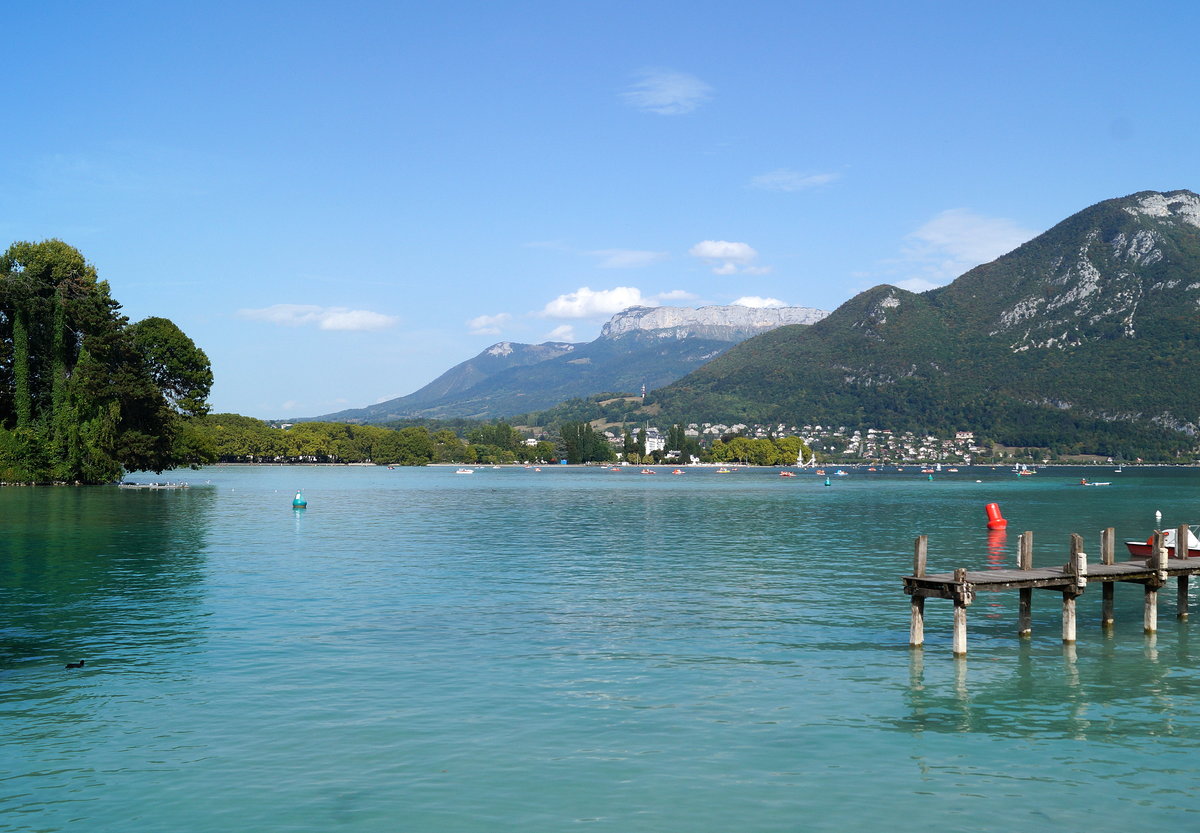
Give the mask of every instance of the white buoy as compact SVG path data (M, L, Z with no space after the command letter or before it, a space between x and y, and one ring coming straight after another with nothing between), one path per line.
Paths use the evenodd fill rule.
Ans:
M1156 526L1161 523L1162 515L1161 511L1156 510L1155 514L1156 522Z

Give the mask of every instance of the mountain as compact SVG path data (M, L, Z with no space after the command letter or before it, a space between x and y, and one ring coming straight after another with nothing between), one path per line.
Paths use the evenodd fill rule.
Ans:
M599 339L585 344L550 343L534 345L501 342L453 368L413 394L370 406L322 416L320 420L378 422L407 418L497 418L550 407L564 400L607 392L633 393L668 384L729 349L735 343L783 325L809 325L829 313L801 306L761 309L737 306L711 306L693 309L674 307L631 307L617 314L604 325Z
M649 398L667 415L689 420L847 424L916 430L971 430L1010 445L1047 445L1112 454L1136 448L1178 449L1194 445L1200 414L1200 321L1200 197L1190 191L1146 192L1099 203L1076 214L1005 256L971 270L946 287L917 294L884 284L859 294L810 328L783 327L748 340Z

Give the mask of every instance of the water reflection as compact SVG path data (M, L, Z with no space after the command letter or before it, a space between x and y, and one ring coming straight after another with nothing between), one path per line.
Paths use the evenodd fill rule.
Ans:
M998 736L1021 737L1034 730L1040 736L1135 745L1144 737L1170 735L1200 742L1200 716L1194 708L1180 708L1200 694L1200 681L1193 670L1198 659L1190 653L1182 626L1169 654L1162 649L1162 636L1148 633L1141 639L1094 633L1095 643L1059 644L1021 640L1011 652L981 660L977 651L971 658L925 657L923 649L910 650L908 684L902 692L906 713L893 727L906 732L983 732Z
M188 611L196 604L194 588L200 577L207 522L215 491L204 487L178 491L132 492L109 487L87 488L10 488L0 490L0 511L5 519L6 533L0 541L0 588L0 672L45 666L61 669L66 662L86 659L89 671L108 661L133 658L146 641L165 641L175 645L193 639Z
M1001 569L1005 566L1004 562L1005 558L1005 548L1007 536L1006 530L988 530L987 541L987 557L988 567L992 569Z

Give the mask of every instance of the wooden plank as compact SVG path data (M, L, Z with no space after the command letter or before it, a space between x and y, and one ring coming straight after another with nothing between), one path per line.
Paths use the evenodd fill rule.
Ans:
M926 575L928 535L920 535L915 539L914 546L914 562L913 575L917 577L922 577Z

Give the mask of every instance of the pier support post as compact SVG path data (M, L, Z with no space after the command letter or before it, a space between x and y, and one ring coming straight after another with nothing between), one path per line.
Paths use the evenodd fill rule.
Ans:
M966 609L971 600L971 591L966 582L966 568L956 568L954 575L956 587L954 601L953 644L952 650L955 656L965 656L967 652L967 626Z
M1102 600L1101 623L1102 627L1107 628L1113 627L1115 619L1114 608L1114 600L1115 582L1110 581L1102 583ZM1101 563L1107 565L1115 564L1115 528L1109 527L1101 531Z
M1151 564L1156 573L1156 577L1146 581L1145 586L1144 615L1144 633L1151 634L1157 632L1157 613L1158 591L1166 582L1166 552L1164 542L1164 534L1160 531L1155 531L1152 543Z
M912 595L911 600L910 637L910 647L922 647L924 642L924 612L925 596ZM927 535L920 535L914 541L914 576L921 577L926 576L927 548Z
M1030 637L1032 630L1032 588L1020 588L1019 593L1019 612L1018 633L1019 637ZM1033 561L1032 553L1033 547L1033 531L1026 531L1019 536L1018 564L1018 570L1031 570Z
M1070 557L1067 567L1067 572L1074 577L1074 583L1063 589L1062 637L1065 644L1073 644L1076 640L1076 598L1083 593L1087 583L1086 555L1082 547L1082 538L1077 534L1070 534Z

